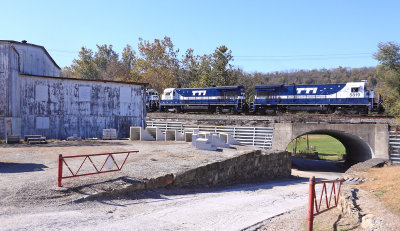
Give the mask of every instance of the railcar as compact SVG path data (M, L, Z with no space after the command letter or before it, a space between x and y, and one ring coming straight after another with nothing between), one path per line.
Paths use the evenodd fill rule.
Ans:
M342 112L348 114L366 114L369 112L377 112L382 110L380 100L375 99L374 91L367 89L368 85L367 81L361 81L359 82L352 82L340 84L306 85L271 85L255 86L255 99L251 107L254 112L264 114L269 114L278 112L313 111L329 113L336 112Z
M244 86L220 86L222 87L200 88L166 88L161 96L160 107L160 111L170 111L177 112L196 111L212 113L214 112L223 113L227 112L238 113L245 111L246 103Z

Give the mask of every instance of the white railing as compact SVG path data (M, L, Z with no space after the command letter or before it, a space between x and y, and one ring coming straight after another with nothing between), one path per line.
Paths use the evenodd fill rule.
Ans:
M400 131L390 131L389 134L389 158L393 164L400 164Z
M186 125L180 122L164 122L148 121L147 124L148 127L159 127L165 134L165 130L169 130L174 129L182 132L186 129L191 129L196 128L200 130L205 132L226 133L232 134L235 139L239 142L244 145L249 145L258 147L266 149L272 149L273 131L273 127L242 127L220 126L198 125Z

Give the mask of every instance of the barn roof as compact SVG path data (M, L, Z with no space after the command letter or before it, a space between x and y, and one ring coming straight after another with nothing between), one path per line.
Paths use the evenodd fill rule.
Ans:
M56 67L60 70L61 70L61 69L50 55L44 47L39 45L28 43L24 40L21 42L16 41L12 40L0 40L0 45L1 43L5 44L3 43L12 44L16 44L30 46L41 48L49 58Z

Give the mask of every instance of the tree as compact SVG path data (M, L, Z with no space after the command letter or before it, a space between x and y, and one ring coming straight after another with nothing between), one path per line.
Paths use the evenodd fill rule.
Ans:
M400 117L400 45L394 42L389 42L385 43L378 43L378 51L374 55L375 59L377 59L380 64L377 69L378 78L382 85L380 91L383 98L383 102L385 110L390 114L398 118Z
M71 66L74 73L73 76L77 78L88 79L99 79L98 71L97 70L97 66L93 59L93 53L91 49L86 49L85 47L81 47L81 51L79 53L79 58L73 60L73 64Z
M121 57L120 66L121 70L121 74L118 78L118 80L129 82L137 82L141 81L141 77L139 73L138 74L137 61L136 53L128 43L125 48L123 50Z
M114 80L116 79L122 74L121 71L118 54L113 50L112 45L108 45L104 44L105 45L96 45L98 50L97 51L94 55L94 59L93 59L96 64L98 68L99 78L105 80Z
M202 59L198 56L194 56L194 50L190 48L186 52L181 62L182 70L180 76L181 76L180 81L181 88L182 87L197 87L201 77L201 71L200 67L201 65L200 60Z
M213 85L220 86L232 85L236 83L236 82L232 77L229 72L230 71L232 67L229 63L229 62L233 60L232 53L233 52L226 47L225 45L218 47L213 54L212 71L213 78L212 83Z
M141 57L137 61L137 67L143 81L148 83L159 92L166 88L171 87L178 87L179 83L178 79L179 69L179 61L177 58L177 54L180 50L174 50L174 45L169 37L164 37L164 40L155 39L153 43L147 41L140 38L138 47L139 51Z

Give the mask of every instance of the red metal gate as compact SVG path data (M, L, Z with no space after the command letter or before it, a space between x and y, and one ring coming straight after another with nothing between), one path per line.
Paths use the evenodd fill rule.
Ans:
M91 154L86 155L66 156L59 155L58 166L58 180L57 184L59 188L63 185L61 183L62 179L64 179L82 176L92 175L97 174L111 172L120 171L131 153L136 153L140 151L134 150L135 151L130 151L113 153ZM73 158L77 159L84 158L82 162L79 166L76 171L73 171L71 167L67 163L66 159L70 159ZM87 160L88 160L91 165L94 171L84 173L80 172L82 167ZM93 157L95 158L101 156L106 156L104 162L100 167L93 161ZM121 164L119 166L113 155L125 155L126 155ZM70 175L66 176L63 176L63 170L64 164L69 171ZM104 169L106 165L111 165L111 169L107 166L108 171Z
M339 199L340 191L341 186L345 179L334 180L328 181L315 181L315 177L311 177L309 181L309 205L307 218L308 224L308 231L313 231L313 223L314 217L333 208L337 207ZM322 184L321 194L318 202L316 197L315 186L318 184ZM332 184L328 201L327 184ZM321 208L322 203L325 198L325 205ZM333 203L331 202L333 197ZM313 211L315 206L315 212Z

